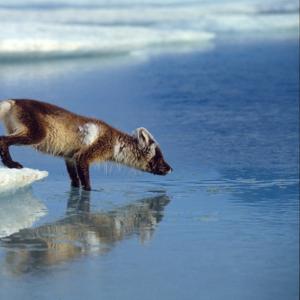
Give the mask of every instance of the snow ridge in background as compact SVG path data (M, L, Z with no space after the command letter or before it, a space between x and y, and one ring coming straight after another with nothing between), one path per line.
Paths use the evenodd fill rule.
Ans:
M48 172L46 171L41 171L27 168L19 169L11 169L5 168L0 166L0 194L9 190L13 190L29 185L38 180L40 180L48 176Z
M140 51L151 52L164 48L172 49L176 51L183 47L205 47L210 42L225 34L229 36L234 35L260 34L267 38L276 35L292 35L297 36L299 23L298 14L299 5L297 1L284 1L280 0L266 1L194 1L159 1L153 0L133 1L117 0L113 1L97 0L93 1L71 0L54 1L44 0L35 0L27 1L15 0L3 3L0 2L0 61L12 61L18 57L78 57L94 55L106 56L123 55L130 55Z

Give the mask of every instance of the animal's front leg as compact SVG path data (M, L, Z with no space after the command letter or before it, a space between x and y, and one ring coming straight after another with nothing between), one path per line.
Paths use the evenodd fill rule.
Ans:
M89 191L91 190L89 174L89 165L87 160L82 158L81 158L77 160L76 164L77 168L77 171L82 187L83 185L83 189Z
M76 167L76 163L72 160L66 159L65 161L67 170L70 178L71 180L71 185L74 187L79 187L80 185L79 179L78 176Z
M98 141L98 142L76 153L75 154L73 158L76 162L77 171L81 184L82 185L84 190L90 191L91 189L89 173L89 165L94 162L106 161L110 159L111 157L111 151L112 150L107 147L107 143L102 143Z

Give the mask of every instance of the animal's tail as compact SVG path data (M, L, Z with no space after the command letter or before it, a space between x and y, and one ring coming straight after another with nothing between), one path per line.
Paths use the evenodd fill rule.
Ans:
M2 119L8 114L12 107L14 103L14 101L12 100L3 100L5 101L0 101L0 120Z

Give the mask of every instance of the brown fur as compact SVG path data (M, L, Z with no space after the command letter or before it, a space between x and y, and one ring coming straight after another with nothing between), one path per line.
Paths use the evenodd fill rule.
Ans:
M81 184L86 190L90 190L89 165L94 162L113 161L120 163L145 171L161 175L164 175L171 171L170 167L164 160L161 152L153 137L146 129L142 128L137 130L136 136L129 135L118 130L99 120L78 115L57 106L35 100L21 99L13 99L0 102L0 119L3 119L5 125L9 136L0 136L0 154L3 164L10 168L22 168L21 164L12 160L9 151L9 146L14 145L30 145L42 152L65 158L67 170L73 186L77 187Z

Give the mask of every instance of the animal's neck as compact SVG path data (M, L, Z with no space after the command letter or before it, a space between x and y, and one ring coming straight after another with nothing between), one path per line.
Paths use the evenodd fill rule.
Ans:
M113 154L113 160L118 163L119 163L136 168L141 168L140 163L139 164L142 153L141 149L140 149L137 141L136 138L125 133L119 133L116 138L115 141L114 149Z

